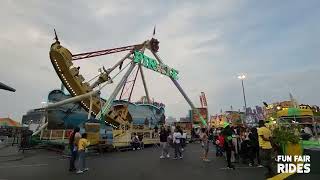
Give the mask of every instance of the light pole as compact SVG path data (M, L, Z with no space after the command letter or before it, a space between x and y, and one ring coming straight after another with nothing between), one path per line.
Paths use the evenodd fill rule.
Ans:
M243 93L244 102L245 112L244 110L245 116L245 118L247 113L246 112L247 107L245 93L244 87L244 83L243 82L246 77L243 73L242 75L239 75L238 78L239 79L241 80Z

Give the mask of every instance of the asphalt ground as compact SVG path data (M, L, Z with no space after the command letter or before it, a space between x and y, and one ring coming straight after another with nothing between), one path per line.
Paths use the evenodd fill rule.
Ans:
M264 179L264 168L250 167L240 164L235 164L236 170L226 170L226 162L224 158L216 158L214 152L214 147L210 146L209 158L212 162L203 162L200 158L202 150L199 144L189 144L185 150L183 160L164 159L160 159L160 148L156 147L151 147L136 151L116 152L87 156L87 164L89 171L82 174L76 174L68 171L68 167L69 159L55 152L43 150L32 150L26 153L23 159L15 161L0 162L0 180L47 180L51 179L54 180L75 179L80 180L84 179L88 180L97 179L132 180L168 180L175 179L179 180L198 179L208 179L249 180L253 179L255 180ZM319 176L315 176L307 178L303 175L292 179L320 179ZM172 155L173 149L170 150Z

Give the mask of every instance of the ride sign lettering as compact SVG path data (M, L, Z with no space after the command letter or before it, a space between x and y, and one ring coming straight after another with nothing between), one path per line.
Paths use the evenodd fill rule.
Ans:
M138 51L134 51L134 62L136 63L140 63L145 67L149 69L153 70L167 76L172 78L176 80L178 79L178 71L174 69L167 66L168 65L158 63L155 59L149 57Z

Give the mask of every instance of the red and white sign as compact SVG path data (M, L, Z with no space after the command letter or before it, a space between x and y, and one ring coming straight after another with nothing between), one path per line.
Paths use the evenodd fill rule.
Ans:
M204 92L201 92L201 97L200 95L201 103L202 107L207 107L207 102L206 97Z

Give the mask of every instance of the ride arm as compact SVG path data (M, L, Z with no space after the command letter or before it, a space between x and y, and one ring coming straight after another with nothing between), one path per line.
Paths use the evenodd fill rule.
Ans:
M89 52L85 53L75 54L72 55L72 59L73 61L83 59L89 58L111 54L126 51L131 51L135 49L139 49L142 45L143 44L140 44L136 45L126 46L122 47L109 49L102 50Z

